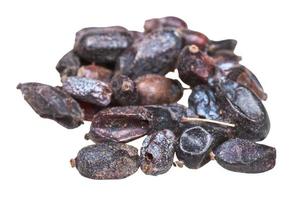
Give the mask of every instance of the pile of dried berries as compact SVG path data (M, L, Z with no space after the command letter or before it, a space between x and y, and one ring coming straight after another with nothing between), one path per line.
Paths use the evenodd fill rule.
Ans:
M231 171L247 173L260 173L271 169L275 166L276 152L275 148L257 143L266 137L270 129L270 121L266 110L261 101L266 100L267 96L255 75L248 69L239 63L242 58L233 52L237 43L234 39L213 41L203 34L189 29L184 21L175 17L153 18L145 21L144 32L130 31L120 26L93 28L85 28L77 32L74 48L60 59L56 67L63 85L55 87L39 83L24 83L17 86L30 106L42 117L54 120L63 126L70 129L80 126L84 120L92 122L89 133L84 136L96 143L80 150L76 158L71 160L71 165L77 169L81 175L94 179L117 179L124 178L136 172L140 168L147 175L157 175L166 173L172 165L185 166L192 169L200 168L211 160L215 160L223 167ZM182 97L184 89L179 81L164 77L167 73L177 69L180 79L190 86L192 92L188 100L188 107L175 103ZM132 141L146 135L139 154L136 148L125 143ZM175 153L178 160L173 162Z

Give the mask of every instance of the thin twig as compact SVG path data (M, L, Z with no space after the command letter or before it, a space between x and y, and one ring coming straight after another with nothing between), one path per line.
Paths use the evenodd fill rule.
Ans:
M235 124L233 124L225 122L215 120L207 119L200 118L196 117L183 117L181 120L181 122L187 123L192 122L205 122L218 124L231 127L235 127Z

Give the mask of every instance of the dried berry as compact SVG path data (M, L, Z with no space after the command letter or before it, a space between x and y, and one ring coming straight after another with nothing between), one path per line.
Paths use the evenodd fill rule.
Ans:
M81 62L78 56L72 51L70 51L61 58L57 64L56 69L59 73L62 80L63 80L70 76L76 76L79 68L81 66Z
M250 140L255 141L259 141L264 139L267 135L270 129L270 123L267 111L260 100L249 90L245 87L237 83L230 80L226 80L228 81L223 82L219 88L218 97L221 103L220 105L223 109L223 115L226 121L230 122L235 124L236 137Z
M180 51L182 47L182 41L177 32L173 30L168 30L159 30L145 35L143 39L137 41L120 56L117 61L117 70L121 73L128 76L132 79L134 79L142 75L149 74L155 74L164 75L170 71L174 70L175 62Z
M110 104L111 100L112 91L110 86L107 84L101 81L82 77L68 77L63 83L63 89L70 94L75 98L82 101L94 104L98 106L106 106Z
M170 28L182 28L186 29L187 28L187 24L181 19L176 17L170 16L166 16L168 17L158 18L154 18L146 20L144 24L144 28L145 32L149 32L153 31L157 29Z
M77 73L78 78L79 77L82 77L99 80L105 82L110 82L111 79L113 75L113 72L109 69L102 66L97 65L93 64L89 65L88 65L80 67Z
M176 66L177 67L180 79L185 83L193 87L194 86L199 85L197 84L207 83L209 77L213 75L214 73L214 67L211 62L208 56L201 52L198 47L194 45L192 45L184 47L179 56L178 59Z
M188 29L181 29L179 30L181 37L182 37L184 41L184 45L194 45L198 46L199 49L203 50L205 49L207 45L209 40L207 36L199 32L190 30Z
M126 144L114 143L108 142L110 143L102 143L85 147L80 150L76 158L71 160L71 165L76 168L82 176L93 179L120 179L125 178L133 174L138 170L139 166L139 161L138 150L134 147Z
M192 169L196 169L201 167L210 161L210 153L212 149L221 143L226 140L226 137L220 133L220 129L216 129L212 126L189 125L183 127L183 132L180 137L176 147L176 154L178 159L183 162L185 166Z
M75 128L83 124L83 113L78 103L70 96L61 90L57 88L51 87L51 86L39 83L25 83L17 85L17 89L20 89L24 97L24 98L33 109L40 117L45 118L51 119L55 121L65 127L70 129Z
M134 105L138 104L139 99L137 90L135 82L126 76L124 75L117 75L115 76L114 76L111 82L113 94L113 102L114 104L123 106L130 105Z
M259 173L267 171L271 169L275 166L276 156L276 149L272 147L261 144L258 144L247 140L241 139L235 138L237 139L231 139L225 142L221 145L214 151L216 160L220 165L226 169L237 172L248 173Z
M227 50L234 51L235 48L237 44L237 41L233 39L225 39L227 40L213 41L211 40L209 44L208 45L207 49L207 53L212 56L213 55L217 52L221 50Z
M85 28L77 32L75 41L74 50L80 57L90 62L94 62L98 64L111 64L109 65L115 64L116 60L122 52L132 44L133 40L127 29L117 26L111 27Z
M91 125L89 134L86 136L95 142L109 141L122 142L128 142L143 136L148 132L150 128L150 124L153 117L151 112L145 108L140 106L128 106L124 107L114 107L105 109L97 113L94 118Z
M217 101L215 92L213 89L206 85L199 85L195 87L194 87L188 101L189 106L190 110L191 108L197 116L209 119L222 119L221 112L221 110Z
M141 76L135 80L137 89L139 96L141 106L142 105L163 104L175 103L176 102L182 97L183 93L183 89L181 84L178 80L170 79L160 75L152 74L146 74L148 75Z
M141 169L145 174L150 175L154 175L154 176L162 174L168 172L171 167L173 163L174 154L175 150L175 146L176 138L173 132L167 129L164 129L164 130L152 133L144 139L140 153L141 166L140 164Z
M258 98L262 100L266 100L267 99L267 95L264 91L262 86L255 75L248 69L245 67L241 65L238 66L233 68L229 70L227 77L227 78L232 80L246 87L254 93Z

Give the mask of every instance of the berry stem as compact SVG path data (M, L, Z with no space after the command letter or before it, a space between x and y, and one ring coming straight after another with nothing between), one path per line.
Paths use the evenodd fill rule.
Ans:
M235 124L233 124L225 122L215 120L207 119L200 118L196 117L183 117L181 120L181 122L185 123L198 122L202 122L213 123L217 124L231 127L235 127Z

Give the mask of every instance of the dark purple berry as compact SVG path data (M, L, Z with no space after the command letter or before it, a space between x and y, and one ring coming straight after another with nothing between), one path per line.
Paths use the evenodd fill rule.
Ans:
M90 62L94 62L97 64L101 64L114 65L117 59L123 51L131 45L133 41L132 37L129 33L127 29L119 26L114 26L112 27L97 27L85 28L76 33L76 38L75 42L74 49L78 56Z
M166 16L168 17L158 18L154 18L146 20L144 24L144 28L145 32L151 32L157 30L155 29L172 28L180 28L185 29L187 28L187 24L181 19L176 17L170 16Z
M70 96L66 93L58 88L43 84L39 83L24 83L18 85L16 89L20 89L24 97L24 98L33 109L40 117L45 118L51 119L55 121L65 127L70 129L75 128L83 124L83 113L77 101Z
M111 101L111 97L112 93L111 87L107 84L101 81L82 77L70 77L63 81L63 89L68 93L79 100L90 103L95 104L95 105L104 107L109 105Z
M154 176L162 174L168 172L171 167L173 163L174 154L175 150L175 146L176 138L173 132L167 129L163 129L165 130L158 131L151 134L147 136L143 142L142 147L140 153L141 166L140 166L142 171L146 174L149 175L154 175Z
M82 176L93 179L120 179L125 178L133 174L138 170L139 166L139 161L138 150L134 147L126 144L114 143L108 142L110 143L102 143L85 147L80 150L76 158L71 160L71 165L76 168Z
M128 76L133 80L140 76L147 74L155 74L164 75L170 71L174 70L177 57L182 47L182 41L177 32L173 30L168 30L160 30L147 34L140 40L138 40L119 57L117 61L117 70L121 73Z
M86 136L95 142L111 141L120 142L128 142L143 136L147 134L150 129L150 124L153 119L152 113L147 109L143 107L139 106L128 106L124 107L114 107L105 109L97 113L94 118L91 125L89 134Z
M220 165L226 169L237 172L248 173L259 173L267 171L271 169L275 166L276 156L276 149L272 147L261 144L258 144L247 140L241 139L235 138L237 139L231 139L227 141L222 144L214 151L216 160Z
M56 66L56 69L59 73L62 80L63 80L70 76L76 76L79 68L80 68L81 64L80 58L71 50L71 51L64 55L59 61Z

